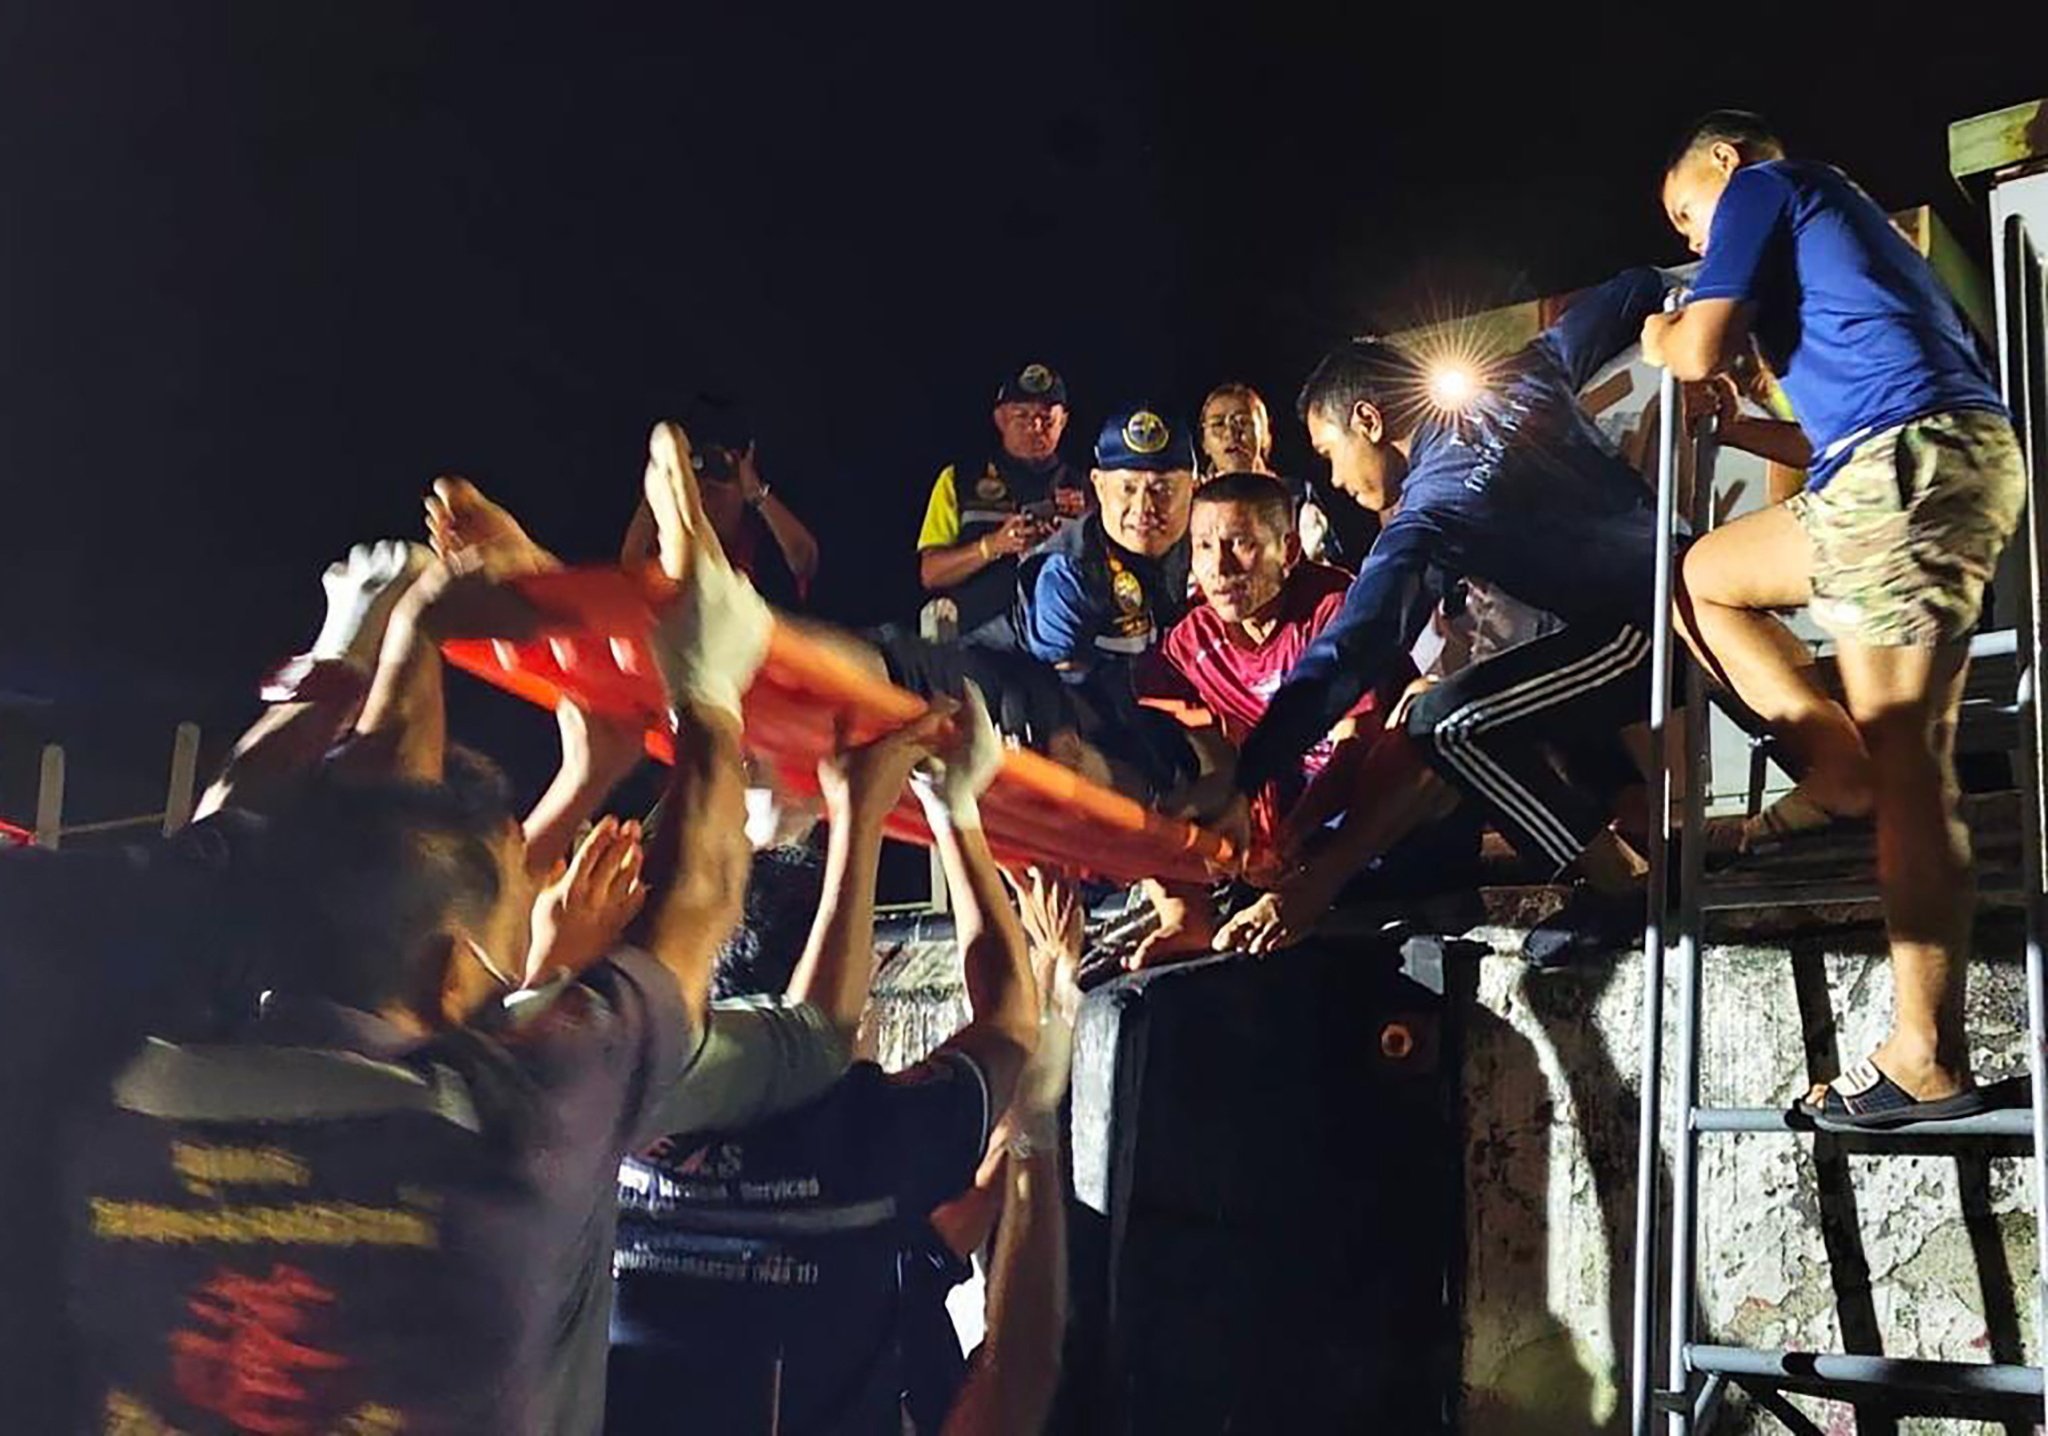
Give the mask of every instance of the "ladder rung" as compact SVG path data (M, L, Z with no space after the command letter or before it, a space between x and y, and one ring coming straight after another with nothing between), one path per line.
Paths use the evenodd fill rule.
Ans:
M1875 1356L1801 1352L1690 1344L1685 1347L1686 1362L1692 1370L1775 1387L1850 1398L1861 1393L1887 1392L1909 1397L2030 1398L2039 1401L2044 1393L2041 1367L1899 1359Z
M1811 904L1877 903L1881 897L1874 877L1866 876L1820 879L1809 882L1750 878L1745 874L1732 874L1726 878L1709 878L1700 886L1701 911L1725 912ZM1979 870L1978 898L2014 897L2022 893L2022 884L2009 873Z
M2031 1139L2033 1134L2032 1113L2028 1108L2011 1107L1995 1109L1964 1118L1919 1122L1891 1130L1857 1129L1853 1132L1821 1130L1803 1118L1795 1120L1786 1110L1775 1108L1694 1108L1691 1118L1692 1130L1702 1133L1797 1133L1872 1138L1880 1141L1890 1138L1907 1139L1923 1137L1966 1137Z

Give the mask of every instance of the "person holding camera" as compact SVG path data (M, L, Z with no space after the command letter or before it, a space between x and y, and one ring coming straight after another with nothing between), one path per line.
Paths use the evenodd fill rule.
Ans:
M801 610L805 607L820 564L821 548L814 534L761 473L752 418L742 403L725 397L700 393L685 407L686 425L695 447L694 458L704 511L731 562L776 609ZM653 519L643 504L627 534L622 559L628 563L647 561L653 555Z
M1064 380L1047 365L1033 362L1022 367L999 385L991 417L1000 440L994 452L977 460L953 462L941 470L930 493L918 542L920 581L926 592L952 601L960 641L979 647L1013 651L1024 647L1015 611L1023 560L1071 544L1089 507L1085 481L1057 452L1069 418Z

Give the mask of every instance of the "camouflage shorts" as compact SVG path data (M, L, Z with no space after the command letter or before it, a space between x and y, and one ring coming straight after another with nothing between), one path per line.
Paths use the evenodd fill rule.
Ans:
M1824 631L1871 646L1927 646L1965 637L1976 623L1986 582L2018 521L2027 490L2024 464L2011 424L2003 415L1980 411L1952 411L1908 422L1863 441L1820 490L1802 492L1787 503L1813 545L1811 614Z

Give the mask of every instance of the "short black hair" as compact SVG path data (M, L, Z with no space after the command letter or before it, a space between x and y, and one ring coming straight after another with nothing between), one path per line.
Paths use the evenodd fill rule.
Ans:
M422 963L429 938L450 921L479 925L497 904L503 884L493 844L502 839L510 815L466 785L321 779L279 816L267 839L264 857L266 951L255 962L259 987L325 999L365 1011L430 1000L442 974Z
M477 822L489 828L518 820L510 779L497 762L477 749L452 741L446 746L443 763L443 785L455 801L462 805Z
M760 850L753 857L740 923L727 938L716 959L712 989L714 998L783 993L801 958L823 893L824 863L812 841L799 844Z
M1777 133L1761 115L1750 111L1734 109L1718 109L1701 116L1686 128L1667 156L1664 173L1668 174L1696 149L1722 142L1734 145L1748 157L1764 158L1782 156L1785 148Z
M1230 503L1241 504L1253 510L1261 523L1273 532L1283 534L1294 530L1294 508L1292 499L1282 482L1271 475L1241 471L1221 474L1194 492L1193 501L1196 505Z
M1361 336L1327 353L1306 377L1297 400L1297 416L1305 422L1316 412L1332 417L1348 416L1358 402L1367 402L1378 408L1388 424L1388 438L1399 438L1412 429L1427 407L1421 363L1411 352L1379 336Z
M732 394L699 390L685 402L682 422L695 450L714 446L736 452L744 451L754 439L754 420L744 400Z

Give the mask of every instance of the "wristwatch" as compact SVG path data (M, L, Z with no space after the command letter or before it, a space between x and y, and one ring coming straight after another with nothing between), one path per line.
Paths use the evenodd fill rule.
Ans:
M763 482L758 493L750 497L745 501L752 507L759 509L772 494L772 485Z

